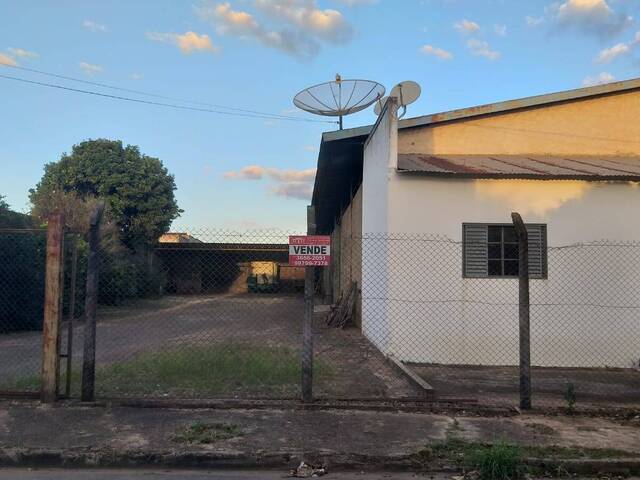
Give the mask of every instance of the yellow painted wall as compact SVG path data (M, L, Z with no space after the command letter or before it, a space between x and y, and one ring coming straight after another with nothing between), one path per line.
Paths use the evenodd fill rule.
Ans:
M640 92L636 91L602 97L490 116L425 127L399 130L399 153L448 154L507 154L592 155L596 154L609 155L640 154Z

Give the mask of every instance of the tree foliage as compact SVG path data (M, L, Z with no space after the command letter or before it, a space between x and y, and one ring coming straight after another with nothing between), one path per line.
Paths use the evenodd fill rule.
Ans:
M17 231L21 229L29 229L34 227L34 223L28 215L12 211L0 194L0 229L16 229L7 231L0 231L0 333L18 330L28 330L41 328L44 299L44 271L45 249L46 245L44 232L28 231Z
M86 201L93 198L102 198L106 200L111 217L117 226L122 242L132 249L142 241L146 244L155 242L159 236L169 230L171 223L181 213L174 195L176 188L174 178L167 170L159 159L142 154L137 146L128 145L124 147L121 141L102 139L85 141L73 146L71 154L63 154L60 160L46 165L43 177L34 190L30 190L30 199L34 207L34 212L45 211L52 202L52 198L59 198L59 192L70 193L81 200Z

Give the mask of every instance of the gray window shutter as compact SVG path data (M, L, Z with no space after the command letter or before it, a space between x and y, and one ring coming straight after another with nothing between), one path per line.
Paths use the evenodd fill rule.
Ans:
M488 249L487 245L488 239L488 232L487 225L469 224L463 225L463 276L470 278L483 278L488 277Z
M529 262L529 274L530 278L547 278L547 249L546 226L542 225L526 225L528 236Z

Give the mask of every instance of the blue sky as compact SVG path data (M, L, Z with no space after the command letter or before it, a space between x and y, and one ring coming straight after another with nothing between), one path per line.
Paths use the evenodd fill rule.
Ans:
M0 62L162 95L310 119L317 118L293 109L292 96L304 87L332 79L338 71L345 78L376 79L388 89L401 80L419 81L424 94L408 111L411 116L640 76L640 2L636 0L243 0L216 1L138 0L66 0L27 2L0 0ZM145 154L160 157L176 178L178 203L186 211L176 225L193 227L302 229L321 131L335 128L329 124L238 117L136 104L61 91L0 78L1 127L0 132L1 192L16 210L28 211L28 191L41 177L44 164L56 160L80 140L103 137L138 145ZM118 92L0 65L0 74L114 94ZM345 118L345 128L374 122L372 109Z

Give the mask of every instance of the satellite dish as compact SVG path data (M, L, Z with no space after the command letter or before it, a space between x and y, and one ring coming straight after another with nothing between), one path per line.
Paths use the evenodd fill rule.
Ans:
M327 116L338 116L341 130L343 126L343 116L360 111L368 107L385 94L385 87L376 82L368 80L342 80L339 74L335 80L310 87L298 93L293 100L295 106L310 113Z
M403 107L403 111L399 118L402 118L406 113L406 107L416 101L420 96L421 92L421 88L418 83L411 81L404 81L397 84L391 91L390 96L398 98L399 106Z
M386 102L389 97L385 96L381 98L375 103L374 110L375 115L379 116Z

